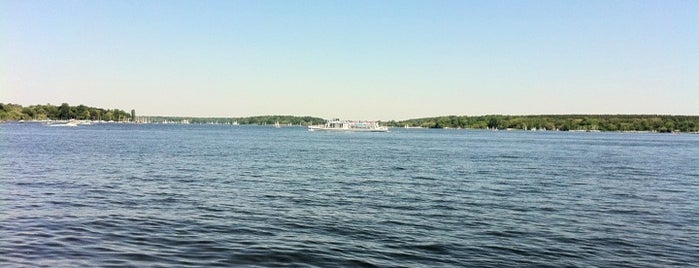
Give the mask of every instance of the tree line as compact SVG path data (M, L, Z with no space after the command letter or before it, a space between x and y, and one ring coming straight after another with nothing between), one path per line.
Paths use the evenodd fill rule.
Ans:
M57 106L49 104L43 105L33 105L26 107L16 104L8 104L0 103L0 120L5 121L34 120L67 120L71 119L82 120L125 121L136 121L131 119L131 114L119 109L105 109L85 106L85 105L72 106L66 103ZM147 116L148 121L156 123L168 121L171 122L179 122L186 120L191 123L219 123L221 124L230 123L268 125L278 123L282 125L310 125L321 124L326 121L322 118L307 116L275 115L268 115L264 116L222 118L218 117L207 118L201 117Z
M308 116L302 116L302 117L286 115L267 115L265 116L260 116L246 117L234 118L238 123L243 124L249 124L268 125L278 123L282 125L286 125L290 124L297 125L312 125L323 124L326 120L321 118Z
M190 123L197 124L206 124L210 123L227 124L237 123L243 125L247 124L266 125L272 125L278 122L281 125L313 125L325 123L325 120L321 118L308 116L275 115L266 115L264 116L240 117L221 118L223 117L188 117L166 116L146 116L147 121L152 123L171 122L181 122L185 120Z
M107 109L90 107L83 105L74 106L64 103L59 106L49 104L43 105L33 105L26 107L16 104L6 104L0 103L0 120L6 121L29 120L67 120L71 119L82 120L126 121L131 121L131 114L119 109Z
M642 131L665 132L699 132L699 116L667 115L528 115L524 116L506 115L462 116L453 115L395 121L382 122L382 124L392 127L456 128L487 129L553 130L564 131ZM130 114L123 110L89 107L84 105L72 106L66 103L57 106L49 104L43 105L33 105L26 107L16 104L6 104L0 103L0 120L5 121L30 120L64 120L73 119L82 120L133 121ZM148 117L150 122L177 121L186 120L191 123L230 123L268 125L278 123L284 125L316 125L326 122L322 118L307 116L275 115L264 116L217 118L185 117L166 117L158 116Z
M643 131L666 132L699 132L699 116L663 115L532 115L522 116L500 115L486 115L484 116L445 116L385 122L387 126L400 127L455 128L490 129L550 130L569 131Z

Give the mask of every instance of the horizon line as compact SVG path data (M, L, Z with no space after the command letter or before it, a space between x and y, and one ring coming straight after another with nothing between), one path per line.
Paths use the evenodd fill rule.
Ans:
M445 115L438 115L419 117L414 117L406 119L399 119L377 120L378 121L404 121L408 120L432 118L443 117L474 117L497 116L513 116L517 117L532 116L662 116L685 117L694 117L699 116L699 114L694 115L690 114L671 114L649 113L552 113L548 114L542 113L540 114L491 114L469 115L457 115L453 114ZM311 115L276 114L265 114L242 116L200 116L178 115L137 115L137 117L168 117L191 118L209 118L213 119L230 118L249 118L254 117L277 116L306 117L313 117L327 119L323 117ZM332 118L338 118L337 116Z

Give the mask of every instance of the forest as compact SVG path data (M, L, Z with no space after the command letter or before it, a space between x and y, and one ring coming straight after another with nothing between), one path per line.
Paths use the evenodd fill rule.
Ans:
M84 106L86 105L71 106L66 103L57 106L49 104L43 105L33 105L26 107L16 104L6 104L0 103L0 121L36 120L67 120L71 119L82 120L124 121L131 121L131 114L119 109L106 109Z
M527 115L523 116L509 115L487 115L485 116L445 116L385 122L386 125L396 127L452 128L495 129L544 130L573 131L640 131L663 132L699 132L699 116L665 115Z

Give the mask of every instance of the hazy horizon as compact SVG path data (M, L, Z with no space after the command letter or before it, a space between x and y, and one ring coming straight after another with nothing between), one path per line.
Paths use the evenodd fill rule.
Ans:
M0 1L0 102L25 105L70 103L111 109L136 110L138 115L198 117L242 117L262 115L287 115L376 120L397 120L448 115L632 114L699 115L699 1L474 1L146 1Z

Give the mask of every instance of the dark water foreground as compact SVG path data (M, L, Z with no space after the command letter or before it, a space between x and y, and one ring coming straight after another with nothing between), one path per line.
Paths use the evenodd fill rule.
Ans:
M24 124L0 124L0 266L282 266L447 267L479 266L502 267L541 266L655 267L686 266L699 264L699 135L467 131L461 130L394 130L389 133L317 133L298 128L276 128L241 126L95 125L71 128Z

